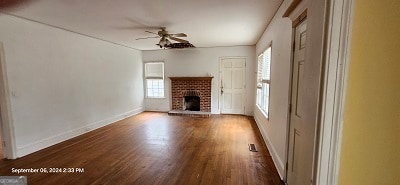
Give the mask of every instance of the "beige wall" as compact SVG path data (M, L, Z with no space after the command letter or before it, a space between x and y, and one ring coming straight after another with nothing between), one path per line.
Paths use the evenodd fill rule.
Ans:
M361 0L355 0L354 21L351 43L350 63L347 89L341 158L339 177L339 185L400 185L400 61L400 1L396 0L365 1Z

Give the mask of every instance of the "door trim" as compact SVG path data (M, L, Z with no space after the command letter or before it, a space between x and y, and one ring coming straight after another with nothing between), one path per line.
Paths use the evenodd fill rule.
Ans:
M10 159L17 159L16 151L15 134L14 130L13 123L11 108L11 102L7 74L5 59L5 54L4 50L3 43L0 42L0 98L1 121L2 127L2 140L6 146L3 146L3 154L5 158Z
M326 42L324 56L326 61L323 65L323 77L321 93L322 94L319 115L320 124L317 130L317 148L315 156L314 173L314 182L318 185L334 185L338 184L338 179L342 138L342 132L343 118L349 62L351 32L353 23L353 18L354 0L337 0L335 1L328 1L328 11L326 28L325 37Z
M245 63L244 78L244 95L243 102L244 108L243 115L247 114L246 113L246 89L247 85L246 83L247 77L246 79L247 61L247 57L243 56L231 56L227 57L220 57L219 60L219 71L218 92L218 113L221 114L221 111L222 99L220 91L222 84L222 60L225 59L244 59Z

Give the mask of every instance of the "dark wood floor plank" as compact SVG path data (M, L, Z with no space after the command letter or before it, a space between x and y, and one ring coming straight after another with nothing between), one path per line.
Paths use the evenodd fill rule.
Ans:
M266 147L263 143L254 120L250 117L231 115L214 115L209 118L197 118L174 116L169 116L165 113L145 112L93 131L53 146L16 160L0 160L0 175L19 175L11 173L11 168L69 168L85 169L83 173L30 173L18 174L28 176L29 184L149 184L235 184L260 184L279 185L281 181ZM259 152L249 152L248 147L249 143L255 143Z

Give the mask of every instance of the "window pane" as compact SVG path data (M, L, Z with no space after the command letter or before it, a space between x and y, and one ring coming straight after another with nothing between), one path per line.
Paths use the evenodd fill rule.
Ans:
M262 98L262 89L257 89L257 105L261 106Z
M153 82L153 84L152 88L157 89L159 88L158 82Z
M258 63L257 78L257 82L261 82L263 77L263 54L261 54L262 55L259 55L258 59Z
M263 107L262 107L264 111L268 114L269 97L269 84L265 83L263 87Z
M158 79L147 79L147 97L164 97L164 80Z
M163 80L158 80L158 86L160 86L160 88L163 84Z
M147 96L152 97L150 96L154 96L153 91L152 89L147 89Z
M160 92L158 90L157 93L154 95L157 97L162 97Z
M271 47L270 47L264 52L263 65L264 69L263 70L263 79L270 80L270 73L271 57Z
M271 47L268 47L263 53L258 56L257 83L257 91L256 89L257 95L256 104L260 107L262 111L266 113L267 117L270 117L268 116L269 108L269 98L271 75L271 51L272 51Z

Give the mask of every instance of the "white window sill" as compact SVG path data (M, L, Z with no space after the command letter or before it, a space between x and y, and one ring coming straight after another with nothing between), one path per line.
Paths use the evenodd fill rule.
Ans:
M258 109L263 115L268 121L269 119L269 118L266 113L260 106L256 104L256 106Z
M144 99L166 99L166 97L147 97Z

